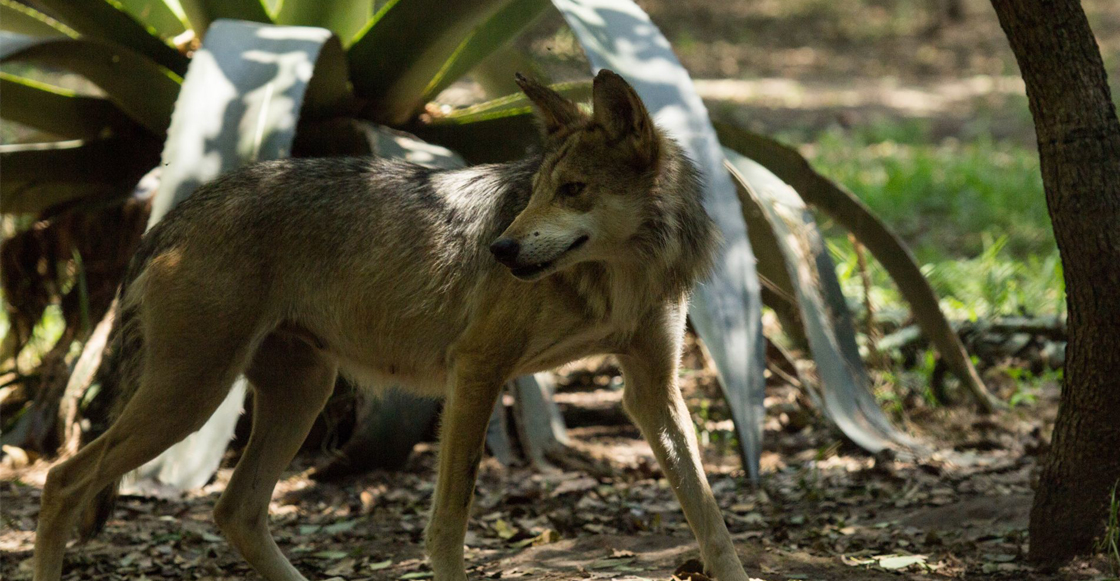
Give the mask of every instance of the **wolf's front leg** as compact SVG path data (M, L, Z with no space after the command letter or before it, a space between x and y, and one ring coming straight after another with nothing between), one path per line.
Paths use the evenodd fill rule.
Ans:
M720 581L747 581L748 577L741 564L702 467L693 423L677 383L677 375L685 315L683 309L669 309L660 319L652 321L635 335L635 341L627 353L619 357L625 380L624 406L651 446L661 467L676 495L699 545L706 571Z
M437 485L435 491L430 519L426 532L426 548L436 581L465 581L464 540L487 425L504 377L487 369L472 368L466 365L458 365L450 392L447 397L442 417Z

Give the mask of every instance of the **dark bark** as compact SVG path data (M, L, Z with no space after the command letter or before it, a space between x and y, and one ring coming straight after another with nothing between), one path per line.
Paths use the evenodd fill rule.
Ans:
M1047 202L1063 264L1069 314L1069 339L1064 383L1050 453L1045 459L1030 522L1030 557L1037 562L1053 564L1093 550L1094 539L1104 532L1110 490L1120 476L1120 128L1100 54L1083 9L1076 0L991 0L1021 68L1035 125Z

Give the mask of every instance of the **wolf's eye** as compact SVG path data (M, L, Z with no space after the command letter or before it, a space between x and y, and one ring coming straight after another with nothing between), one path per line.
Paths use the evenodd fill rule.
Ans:
M568 182L561 185L557 190L557 195L561 197L568 198L578 196L585 188L586 184L581 182Z

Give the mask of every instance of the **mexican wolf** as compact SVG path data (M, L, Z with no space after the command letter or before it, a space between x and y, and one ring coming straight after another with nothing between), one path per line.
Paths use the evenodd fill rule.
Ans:
M247 447L214 511L218 527L258 573L268 580L304 580L269 535L267 512L274 485L299 447L341 373L364 385L406 385L420 395L445 397L437 484L425 544L437 581L464 581L464 536L487 424L501 386L514 376L553 368L591 354L615 354L626 378L623 404L651 445L696 536L708 571L722 581L747 580L703 472L691 419L676 383L689 291L710 269L719 234L703 208L697 171L675 143L660 132L633 89L618 75L604 70L595 78L591 114L539 83L518 76L519 85L536 108L544 136L543 154L520 161L448 171L371 158L293 159L256 164L215 180L174 209L144 238L123 283L108 351L97 380L121 396L117 418L104 434L50 471L43 493L35 550L35 580L59 580L66 541L74 525L89 536L107 520L119 479L202 426L224 398L237 375L245 374L255 391L253 429Z

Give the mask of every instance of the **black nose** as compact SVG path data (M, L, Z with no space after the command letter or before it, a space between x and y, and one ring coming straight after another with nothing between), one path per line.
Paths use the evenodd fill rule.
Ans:
M520 249L520 245L516 240L508 238L500 238L490 245L490 250L497 260L504 264L509 264L515 261Z

